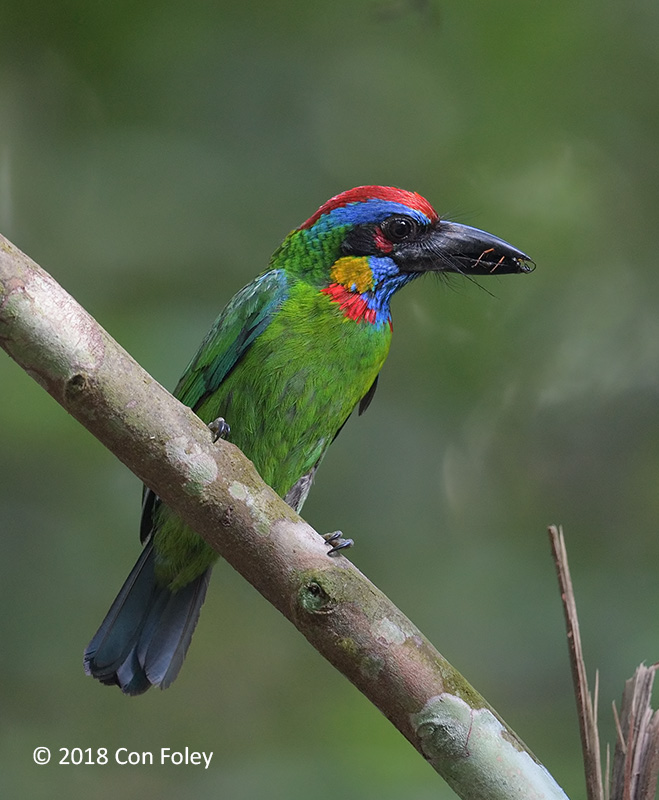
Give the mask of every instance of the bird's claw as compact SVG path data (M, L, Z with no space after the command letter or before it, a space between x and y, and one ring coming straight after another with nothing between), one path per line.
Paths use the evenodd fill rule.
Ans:
M351 547L355 542L351 539L344 539L341 531L336 531L334 532L323 535L323 538L327 544L333 544L332 548L326 554L330 556L342 550Z
M211 422L208 426L212 434L212 439L213 443L217 442L220 439L226 439L231 431L229 424L221 417L219 417Z

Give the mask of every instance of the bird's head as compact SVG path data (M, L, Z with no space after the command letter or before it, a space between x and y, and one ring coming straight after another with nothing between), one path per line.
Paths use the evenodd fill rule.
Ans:
M371 313L361 314L360 318L381 322L389 315L389 300L395 291L419 275L426 273L458 273L468 276L530 272L535 266L528 256L503 240L481 230L441 219L430 203L418 194L392 187L360 186L342 193L328 200L305 222L289 235L277 255L285 261L286 267L303 279L325 287L338 303L358 295Z

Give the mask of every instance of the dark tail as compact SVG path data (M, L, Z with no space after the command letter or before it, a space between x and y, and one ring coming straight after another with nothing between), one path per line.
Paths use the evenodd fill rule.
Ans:
M156 584L154 568L155 557L152 542L148 542L101 625L85 651L84 666L86 673L107 685L118 685L125 694L134 695L143 693L151 686L166 688L174 681L181 667L191 640L205 596L211 570L209 569L189 584L175 592Z

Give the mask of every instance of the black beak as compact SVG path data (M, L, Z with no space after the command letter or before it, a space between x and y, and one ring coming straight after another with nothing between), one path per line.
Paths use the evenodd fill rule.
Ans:
M456 272L474 276L479 275L520 273L533 271L535 264L528 256L505 241L486 232L469 226L440 220L423 236L418 237L414 242L401 246L397 253L397 260L402 270L409 272L437 271L442 272Z

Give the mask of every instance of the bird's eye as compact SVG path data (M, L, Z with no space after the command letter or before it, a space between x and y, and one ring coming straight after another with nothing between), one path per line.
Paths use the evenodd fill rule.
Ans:
M417 233L418 225L416 221L406 216L395 216L389 218L383 223L382 228L384 235L388 238L390 242L395 243L406 241L413 237Z

